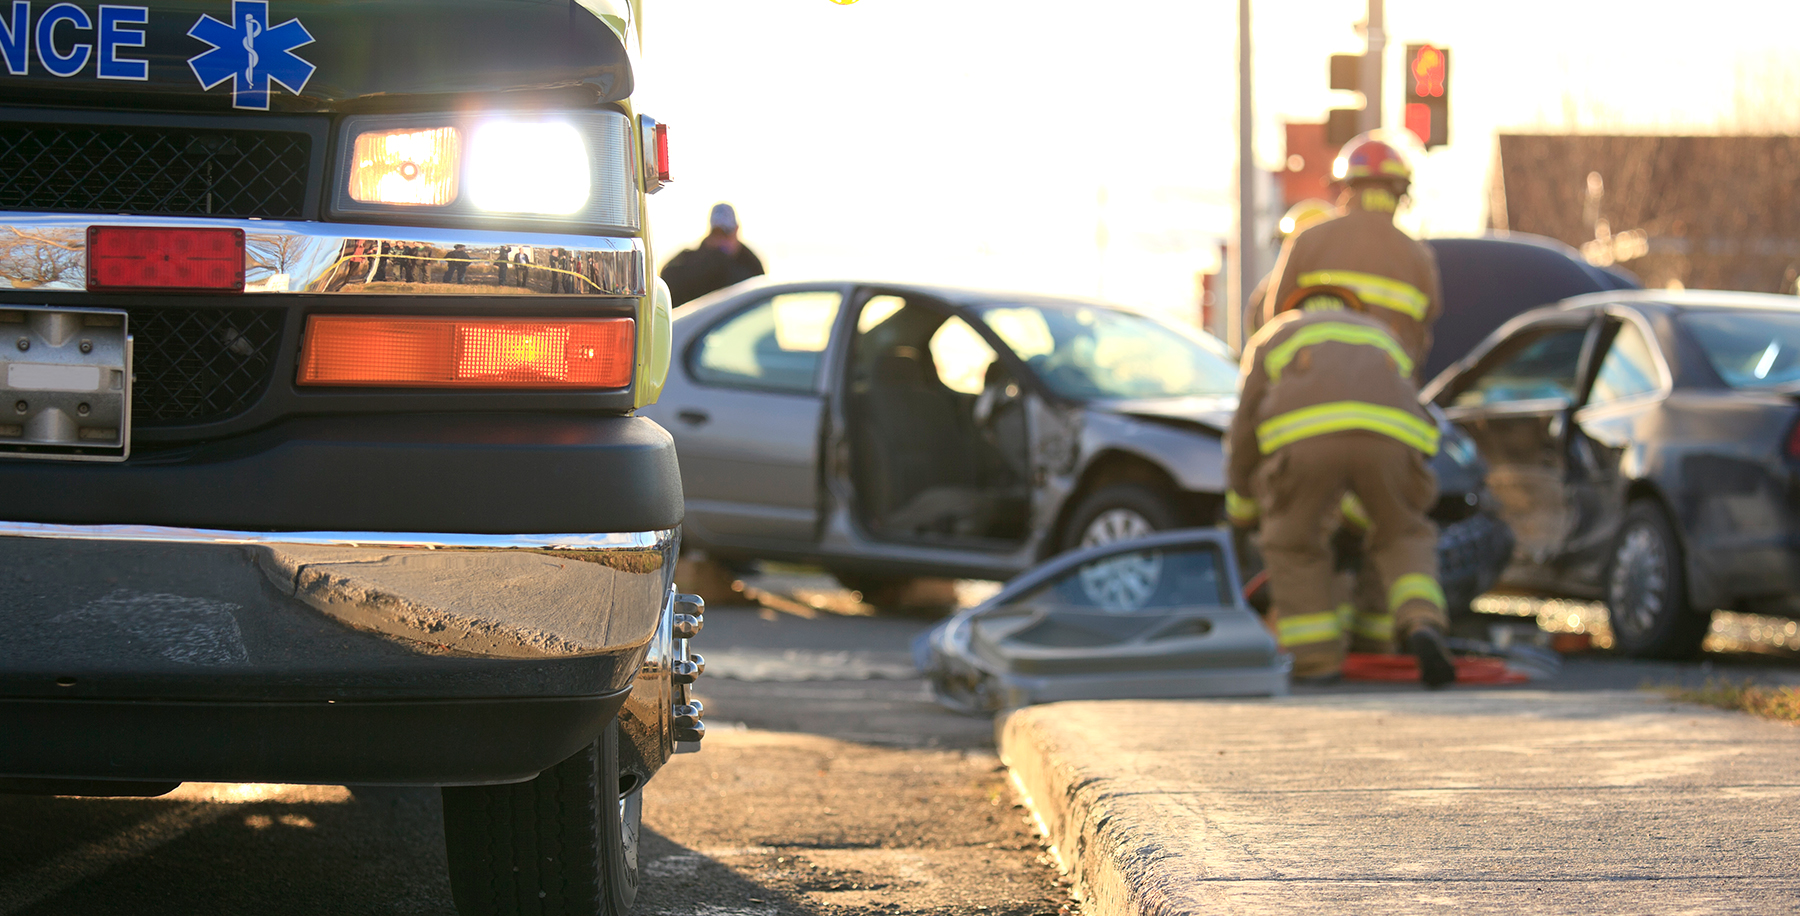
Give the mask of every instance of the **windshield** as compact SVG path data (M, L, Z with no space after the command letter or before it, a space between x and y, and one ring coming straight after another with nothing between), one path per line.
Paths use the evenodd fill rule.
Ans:
M1716 372L1733 388L1756 388L1780 386L1800 382L1800 313L1770 310L1710 311L1682 313L1681 320L1694 336Z
M979 308L982 319L1055 393L1076 400L1232 395L1236 392L1237 366L1220 344L1216 350L1193 334L1144 315L1096 306L1049 306L1009 304Z

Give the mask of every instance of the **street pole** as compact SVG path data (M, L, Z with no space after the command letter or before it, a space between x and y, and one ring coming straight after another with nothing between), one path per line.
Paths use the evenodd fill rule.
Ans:
M1368 0L1365 28L1366 50L1361 62L1360 84L1363 89L1365 100L1359 119L1359 132L1366 132L1378 129L1382 126L1382 78L1385 41L1384 18L1384 0Z
M1231 292L1227 300L1231 303L1227 316L1227 342L1241 348L1244 339L1243 314L1250 294L1259 278L1256 247L1257 219L1253 124L1252 111L1250 0L1238 0L1238 221L1237 255L1229 277Z

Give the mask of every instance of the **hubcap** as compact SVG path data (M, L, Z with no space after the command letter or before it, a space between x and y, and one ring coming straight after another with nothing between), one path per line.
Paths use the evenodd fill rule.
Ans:
M619 798L621 846L626 867L629 872L635 873L638 868L638 852L641 823L642 792L635 789Z
M1646 525L1638 524L1627 530L1615 555L1614 571L1609 591L1609 617L1615 632L1635 638L1643 638L1653 632L1666 609L1667 566L1669 559L1661 539Z
M1162 557L1158 550L1112 556L1083 566L1078 575L1087 597L1106 610L1127 611L1143 607L1155 593L1160 580ZM1156 529L1143 515L1127 508L1114 508L1102 512L1091 521L1084 531L1080 546L1090 547L1137 539L1154 533Z

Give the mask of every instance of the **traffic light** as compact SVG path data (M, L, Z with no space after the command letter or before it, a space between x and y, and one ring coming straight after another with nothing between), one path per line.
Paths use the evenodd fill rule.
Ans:
M1416 135L1427 149L1448 144L1448 50L1429 44L1407 45L1406 68L1402 80L1405 93L1404 118L1405 126Z
M1330 88L1334 90L1361 91L1361 71L1363 55L1340 55L1330 56ZM1327 143L1334 147L1342 146L1357 134L1361 110L1353 108L1331 109L1328 113L1326 136Z

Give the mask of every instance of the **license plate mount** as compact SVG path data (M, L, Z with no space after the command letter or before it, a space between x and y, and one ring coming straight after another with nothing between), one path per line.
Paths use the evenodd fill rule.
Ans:
M129 456L132 346L127 313L122 310L0 305L0 457L76 461L123 461Z

